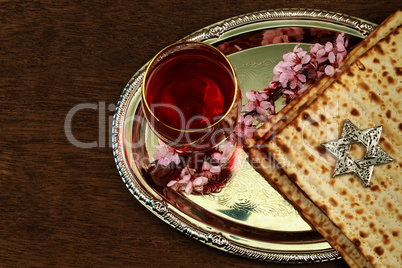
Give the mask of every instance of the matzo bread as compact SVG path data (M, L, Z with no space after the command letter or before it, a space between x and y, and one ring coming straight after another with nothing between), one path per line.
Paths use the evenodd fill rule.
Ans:
M276 189L285 196L286 199L290 201L306 220L315 227L315 228L332 246L336 250L340 253L343 258L352 268L357 267L372 267L368 260L364 257L358 249L341 231L309 198L305 196L301 190L276 166L277 164L273 159L273 161L262 151L252 147L248 152L253 166L258 166L258 170L263 177Z
M402 82L402 51L400 47L402 40L401 26L399 27L365 53L347 69L307 107L273 138L268 141L266 148L259 148L279 163L287 177L328 217L374 267L402 267L402 181L401 170L402 160L401 156L402 144L401 100ZM383 130L379 144L395 161L384 165L375 166L371 180L371 187L367 188L353 173L331 178L335 165L335 160L320 144L340 137L344 121L348 118L361 129L382 125ZM339 246L338 235L330 234L320 231L335 248ZM351 266L356 264L365 266L349 255L345 259ZM277 186L290 200L292 196L287 187ZM275 176L269 179L275 183ZM319 223L316 227L320 232ZM351 257L354 262L349 262Z
M266 123L261 126L254 134L254 138L247 139L244 143L245 147L251 148L257 142L259 146L273 135L278 132L290 122L291 122L301 109L302 110L308 104L328 86L334 81L335 77L324 76L320 79L306 91L295 101L291 102L280 111ZM402 24L402 10L398 10L381 23L374 31L349 53L342 64L339 68L343 71L360 56L380 40L386 36L397 27Z

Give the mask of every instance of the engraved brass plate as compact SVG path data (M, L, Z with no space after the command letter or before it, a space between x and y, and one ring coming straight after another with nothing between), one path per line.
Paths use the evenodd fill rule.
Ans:
M319 262L340 258L339 254L314 230L302 219L295 209L260 176L247 161L247 156L242 149L237 149L234 174L227 184L216 191L205 195L189 195L178 193L155 184L146 168L153 160L152 156L155 152L156 138L146 124L141 107L141 84L146 64L131 79L124 90L117 106L113 128L113 151L118 170L124 182L133 195L146 207L158 217L175 228L192 237L211 246L239 255L261 260L286 263ZM302 40L297 40L305 49L317 40L322 42L339 32L348 33L352 45L361 41L376 25L356 18L337 13L303 9L288 9L257 12L236 17L215 24L200 30L182 39L203 41L219 47L225 52L235 68L243 95L249 90L261 90L267 87L273 75L272 69L286 52L293 50L295 43L285 43L261 45L261 41L268 30L291 29L303 34ZM243 104L247 103L244 96Z

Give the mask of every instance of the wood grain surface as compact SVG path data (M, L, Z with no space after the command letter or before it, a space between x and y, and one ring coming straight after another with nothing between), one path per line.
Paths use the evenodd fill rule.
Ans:
M284 265L264 263L232 255L205 245L182 234L158 219L137 201L126 188L117 171L111 150L109 121L122 90L133 74L163 47L201 28L230 17L250 12L275 8L294 7L315 8L345 13L378 23L402 5L398 1L350 0L270 1L265 0L245 1L175 1L169 0L129 1L73 1L0 0L0 259L0 267L41 267L46 266L71 267L114 267L118 266L141 267L153 266L158 267L283 267ZM76 112L72 124L72 133L66 133L64 124L68 112L81 103L93 108ZM320 264L305 264L296 267L346 267L343 260ZM77 148L68 139L69 134L93 148Z

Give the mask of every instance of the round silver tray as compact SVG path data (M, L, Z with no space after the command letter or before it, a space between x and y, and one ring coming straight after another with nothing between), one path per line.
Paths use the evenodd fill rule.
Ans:
M146 207L159 218L180 231L211 246L239 255L255 259L283 263L319 262L341 258L339 254L307 223L303 219L291 205L264 180L247 162L247 156L240 148L235 152L237 166L230 179L224 186L216 187L211 193L202 195L188 195L172 191L156 181L148 170L158 141L146 124L141 107L141 84L146 63L130 80L124 90L117 105L113 126L113 154L119 173L131 193ZM285 43L261 45L262 36L291 29L290 40L299 43L305 48L316 42L324 42L331 39L338 32L345 32L349 37L352 46L359 42L377 26L375 24L339 13L306 9L284 9L257 12L243 15L219 22L188 35L180 40L193 40L206 42L219 47L228 57L235 68L243 95L249 90L261 90L266 88L273 75L272 70L284 53L292 50L296 43ZM303 38L299 40L302 32ZM263 42L269 42L269 38Z

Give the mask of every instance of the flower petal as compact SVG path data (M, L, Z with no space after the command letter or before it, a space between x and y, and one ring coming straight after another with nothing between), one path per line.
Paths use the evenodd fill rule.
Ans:
M263 101L267 99L268 97L268 95L264 93L258 93L258 97L259 95L258 99L259 101Z
M302 87L300 90L299 89L297 93L300 94L307 90L308 86L306 86Z
M314 46L310 49L310 53L315 54L316 54L318 50L322 48L322 45L318 43L314 44Z
M303 51L300 47L300 49L297 54L299 58L302 58L306 56L307 52L308 51Z
M266 109L271 108L272 104L270 102L266 101L262 101L260 104L260 107L264 109Z
M161 158L158 160L158 164L164 166L168 166L170 162L167 158L163 157L165 158Z
M182 177L182 179L178 181L178 183L185 184L186 184L190 181L191 177L191 175L184 175L186 176Z
M332 50L333 48L333 46L331 42L327 42L325 45L325 48L324 48L326 52L328 52Z
M318 71L317 72L317 78L322 77L320 76L324 75L324 72Z
M180 162L180 159L178 154L174 154L171 160L173 161L171 162L174 162L177 166Z
M303 83L306 82L306 76L302 74L298 74L297 77L299 81Z
M199 177L197 177L193 182L193 186L202 186L207 184L209 180L208 179L208 178L201 176Z
M260 106L256 108L256 110L259 114L264 115L267 111L267 110L262 108L262 106L261 108Z
M221 153L217 152L215 152L211 155L213 159L219 162L222 158L223 157Z
M191 182L189 182L186 187L185 190L186 193L189 194L192 192L193 188L193 183Z
M245 108L246 112L250 112L254 110L256 107L253 102L249 101L245 106Z
M287 95L292 95L295 93L293 91L289 90L284 90L283 93Z
M326 53L325 49L321 49L317 51L317 58L320 58L324 56L325 54L326 56L327 51Z
M346 50L343 44L344 43L337 43L336 45L338 52L342 52Z
M304 65L305 64L309 63L311 59L311 56L309 55L305 55L302 59L301 63Z
M176 180L172 180L168 182L167 187L170 187L176 184L178 182Z
M221 168L218 164L218 166L211 165L210 172L213 174L217 174L221 172Z
M247 125L251 125L253 121L253 117L251 115L247 115L244 119L244 124Z
M294 71L297 72L302 69L302 64L299 64L294 67Z
M329 62L332 64L333 63L334 63L336 58L334 53L331 51L328 55Z
M256 99L256 92L254 91L247 91L246 94L247 98L252 101L255 101Z
M334 68L330 65L329 65L325 67L325 74L330 75L332 75L334 72Z
M202 166L202 170L210 170L211 166L210 163L209 163L206 161L204 161Z

